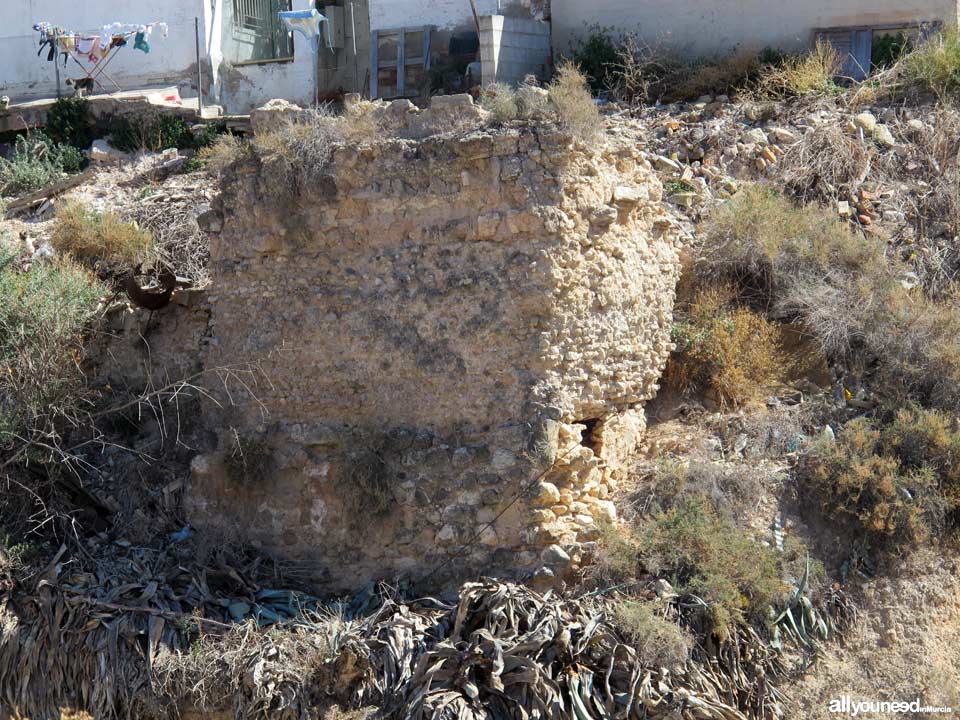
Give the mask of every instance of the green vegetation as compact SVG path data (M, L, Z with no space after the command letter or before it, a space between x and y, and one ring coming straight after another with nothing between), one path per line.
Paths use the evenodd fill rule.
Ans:
M58 144L70 146L79 150L83 150L89 147L94 137L94 122L89 106L89 101L80 97L68 97L58 99L47 113L45 128L46 133Z
M895 68L901 85L907 87L918 86L941 96L951 95L960 90L960 32L953 27L933 36L902 58Z
M16 267L13 255L0 256L0 447L9 448L39 432L49 439L56 436L58 424L76 412L85 381L79 365L82 354L82 333L96 312L98 299L104 290L88 272L69 260L33 263L26 273Z
M903 57L913 50L913 42L902 32L883 34L875 33L872 48L871 61L874 70L881 70L892 66Z
M588 33L585 40L573 48L572 61L583 73L592 90L596 93L611 89L617 83L617 71L620 64L621 45L613 38L612 29L594 25L588 28Z
M160 114L150 118L118 116L109 123L110 143L118 149L125 152L135 152L141 150L156 152L172 148L194 148L198 143L188 123L178 116L170 114Z
M693 640L683 632L677 624L664 619L657 614L651 604L628 599L617 602L613 608L613 619L617 627L637 650L639 662L648 667L675 667L683 664L689 657Z
M0 195L16 195L37 190L61 178L65 173L74 173L80 170L83 160L81 153L71 145L59 145L46 135L38 131L16 137L13 157L9 160L0 159Z
M931 537L955 532L960 524L960 432L953 418L941 412L914 407L897 411L887 422L858 418L847 423L834 441L823 439L806 456L800 474L804 489L814 497L825 516L835 521L853 537L862 538L871 550L893 552L909 549Z
M68 254L78 261L105 272L120 269L126 269L146 259L153 244L152 235L133 223L124 222L111 212L100 213L92 210L77 202L71 202L58 211L51 237L51 244L60 253Z

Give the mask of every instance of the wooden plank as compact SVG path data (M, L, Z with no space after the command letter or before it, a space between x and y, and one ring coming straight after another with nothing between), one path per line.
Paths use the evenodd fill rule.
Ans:
M36 191L9 201L6 206L6 213L7 217L34 204L73 188L82 184L94 176L94 168L90 168L78 174L70 176Z

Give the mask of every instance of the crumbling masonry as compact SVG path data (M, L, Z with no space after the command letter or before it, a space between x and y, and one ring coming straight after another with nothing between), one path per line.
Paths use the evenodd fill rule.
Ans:
M208 409L220 435L218 450L196 458L187 499L192 522L201 527L232 528L276 553L310 564L321 586L337 589L401 575L438 581L480 570L553 582L588 553L603 521L615 516L610 496L626 458L644 427L642 403L652 397L670 348L669 332L678 263L676 231L660 205L661 185L634 145L588 149L560 133L524 128L338 148L323 182L288 201L273 201L270 167L257 158L244 159L226 173L213 222L211 311L207 366L258 362L265 378L250 395L235 387L234 405Z

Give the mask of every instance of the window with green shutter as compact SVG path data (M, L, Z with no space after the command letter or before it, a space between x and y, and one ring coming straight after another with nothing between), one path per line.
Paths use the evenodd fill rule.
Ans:
M283 25L277 13L291 9L291 0L232 0L232 32L233 50L230 54L234 63L252 62L253 63L293 59L293 42L292 35Z

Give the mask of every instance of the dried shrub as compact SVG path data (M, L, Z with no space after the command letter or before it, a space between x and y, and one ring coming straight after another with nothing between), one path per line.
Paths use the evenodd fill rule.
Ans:
M707 500L712 509L725 518L738 521L743 519L763 489L766 474L763 469L752 464L729 462L692 462L661 461L656 464L648 475L639 482L635 497L648 514L666 512L689 500Z
M591 94L584 75L574 64L567 62L559 66L555 77L548 87L549 100L556 112L561 126L574 137L585 142L596 136L602 125L600 114Z
M503 83L494 83L484 88L480 101L481 106L486 110L492 113L494 120L501 123L516 120L519 116L519 105L516 91L510 85Z
M671 77L664 78L665 98L673 100L692 100L704 95L713 94L728 94L742 90L752 83L764 67L759 53L741 50L732 54L715 58L701 59L689 64L681 64Z
M393 504L395 499L393 478L379 452L369 449L353 451L347 459L349 475L347 481L341 486L345 513L357 523L363 523L365 518L375 517L386 513Z
M659 616L652 604L633 600L620 600L612 606L612 619L617 628L637 651L639 660L644 666L673 668L683 664L688 660L693 644L692 638L676 624Z
M111 212L98 213L77 202L71 202L57 212L50 241L58 252L68 254L79 261L102 270L114 270L120 267L131 267L147 258L154 242L151 234L134 223L126 222Z
M824 514L854 537L862 537L869 548L883 552L895 552L914 547L930 537L956 531L960 523L960 432L955 419L935 410L915 408L900 409L888 422L858 418L846 424L835 440L822 438L804 458L798 473L802 489L816 501Z
M270 166L276 182L271 184L271 189L278 193L287 193L292 189L298 193L320 181L325 172L335 147L342 144L360 144L374 142L378 139L380 120L373 103L363 102L349 108L342 114L336 114L326 106L305 113L300 120L287 123L272 132L258 134L253 141L254 148Z
M204 145L197 153L198 160L207 171L214 175L219 175L224 169L252 151L252 145L239 136L230 133L220 134L212 144Z
M62 424L72 422L82 405L85 383L79 364L83 355L82 334L97 311L98 301L103 289L88 272L69 260L33 263L28 271L22 273L15 265L11 256L0 257L0 449L41 435L49 443L55 442Z
M895 281L881 247L842 223L829 211L812 206L798 207L778 193L762 186L749 186L709 219L705 226L704 250L697 264L697 274L714 284L734 283L739 296L747 299L753 307L767 311L780 320L803 322L818 340L824 353L831 357L848 357L862 340L865 331L884 311L887 295Z
M157 152L173 148L194 148L197 143L190 126L184 119L172 114L161 114L150 117L136 116L117 116L112 119L109 126L111 145L124 152L136 152L142 150Z
M783 380L789 364L782 350L779 327L760 314L736 303L736 293L733 288L720 286L701 289L688 305L679 309L679 319L674 325L671 335L676 347L664 374L667 384L685 395L708 392L723 406L739 406L762 397L778 382Z
M856 137L831 124L824 124L803 135L799 142L789 147L780 161L781 173L785 185L792 194L804 202L817 201L836 201L840 196L848 195L850 190L857 187L866 179L871 167L872 145L863 143Z
M242 437L234 431L232 446L229 453L225 458L225 465L228 476L235 484L259 484L267 480L273 467L273 451L266 438L255 435L247 435Z
M639 544L631 529L627 526L622 526L614 522L603 520L598 526L600 531L595 558L591 570L595 580L599 583L610 585L623 583L638 577L642 569Z
M794 97L815 94L830 94L838 92L839 88L834 81L842 66L838 51L825 41L819 41L810 52L799 55L785 57L781 62L768 64L763 67L754 88L757 94L764 97Z

